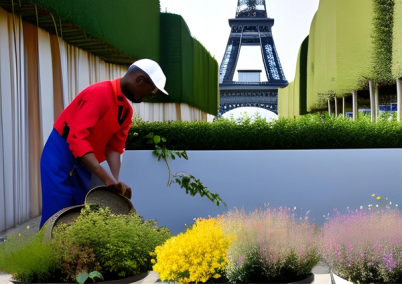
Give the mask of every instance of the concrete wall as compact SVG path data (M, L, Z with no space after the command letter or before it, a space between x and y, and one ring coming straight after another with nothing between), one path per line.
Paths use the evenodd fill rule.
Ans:
M159 226L166 226L175 234L185 230L185 224L192 224L194 218L201 217L216 216L234 208L243 208L247 211L253 210L262 205L269 203L272 209L280 206L297 207L296 212L304 217L306 212L310 209L309 219L321 226L325 221L323 215L332 214L335 208L344 213L348 205L352 210L363 206L367 208L368 204L376 205L376 200L370 196L374 193L383 197L380 205L384 206L386 196L395 204L402 206L402 194L401 190L402 178L402 149L361 149L357 150L322 150L280 151L188 151L189 160L180 159L169 162L173 173L180 171L188 172L198 178L214 193L218 193L227 204L227 209L222 206L218 207L206 198L194 197L185 194L185 190L174 183L170 188L166 187L168 172L166 165L163 161L159 162L152 156L151 151L127 151L123 156L121 175L120 179L133 189L132 201L138 213L146 219L157 219Z

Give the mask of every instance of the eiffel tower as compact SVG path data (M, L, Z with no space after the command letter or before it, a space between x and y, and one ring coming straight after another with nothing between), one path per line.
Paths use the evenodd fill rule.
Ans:
M288 82L285 77L274 42L272 34L272 27L274 24L274 19L268 18L265 0L238 0L237 10L235 19L229 19L229 23L231 31L224 57L220 66L220 105L219 116L232 109L239 107L247 106L260 107L277 113L277 98L278 88L282 88L287 86ZM263 61L267 78L267 82L262 82L254 76L252 80L247 80L251 76L245 76L241 81L233 81L233 79L240 51L242 45L247 46L260 46ZM247 72L256 74L262 70L246 70L243 73Z

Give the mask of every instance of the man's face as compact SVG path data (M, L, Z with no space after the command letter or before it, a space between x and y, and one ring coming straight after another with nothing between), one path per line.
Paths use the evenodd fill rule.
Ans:
M134 103L141 103L143 99L148 96L152 95L156 93L157 89L151 80L148 75L143 72L136 72L138 73L127 74L124 76L122 81L121 86L122 91L128 99L129 99Z

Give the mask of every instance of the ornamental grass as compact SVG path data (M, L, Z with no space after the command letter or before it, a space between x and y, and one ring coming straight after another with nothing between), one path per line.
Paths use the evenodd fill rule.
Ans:
M224 215L222 224L226 235L233 235L233 243L228 252L228 257L230 264L227 268L227 277L231 283L264 283L283 282L287 281L292 282L306 278L310 273L312 269L318 262L320 258L320 234L314 225L310 224L307 215L302 220L294 214L296 209L284 208L280 207L279 209L261 208L247 214L244 210L240 211L237 210L231 211Z
M165 242L162 246L158 246L153 254L156 260L152 260L155 264L152 269L158 273L162 281L170 281L182 283L199 282L219 282L223 277L224 270L228 263L226 255L228 249L231 243L231 237L225 236L220 224L222 221L214 218L204 219L199 218L191 228L187 228L186 233L181 233Z
M339 276L355 283L359 282L362 283L370 282L383 283L402 283L402 217L401 212L388 206L382 209L370 205L368 210L361 209L353 211L348 210L344 215L335 210L335 215L324 225L323 234L324 247L323 254L323 260L332 268L334 273Z

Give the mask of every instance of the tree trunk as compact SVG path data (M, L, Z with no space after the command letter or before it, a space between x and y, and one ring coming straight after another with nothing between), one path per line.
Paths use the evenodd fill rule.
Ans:
M377 83L369 79L370 102L371 116L371 120L372 122L377 121L379 112L378 97L378 87Z
M358 116L358 100L357 91L353 91L352 97L353 109L353 120L354 122L357 118Z
M328 101L328 113L330 117L332 113L331 112L331 102L329 98Z
M401 111L402 107L402 78L398 78L396 83L397 89L397 120L400 121L401 121L402 113Z
M344 118L346 117L345 108L345 95L342 99L342 114Z
M338 115L338 102L337 97L334 97L335 111L334 109L335 115L336 118Z

